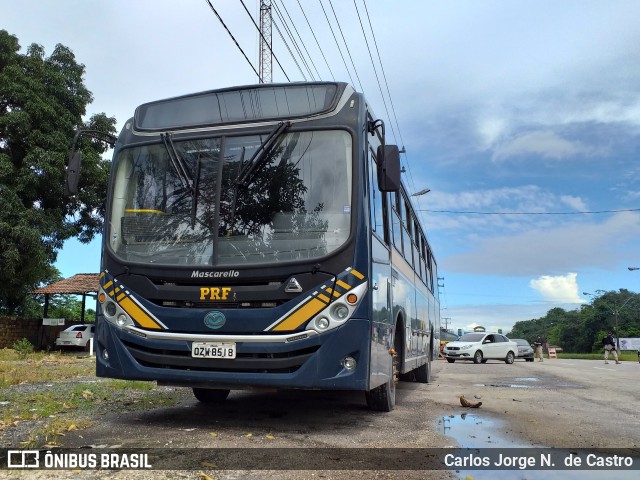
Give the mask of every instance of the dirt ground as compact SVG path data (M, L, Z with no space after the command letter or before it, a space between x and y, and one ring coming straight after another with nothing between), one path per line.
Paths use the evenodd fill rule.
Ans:
M353 448L368 452L373 448L512 447L532 446L566 448L589 448L604 447L637 448L640 443L636 402L640 395L637 379L639 363L625 362L621 365L604 365L595 361L549 360L542 363L517 362L513 365L495 362L479 365L457 362L453 364L438 362L433 381L428 385L402 382L399 386L396 410L389 414L369 412L360 392L302 392L234 391L225 403L215 406L199 404L187 389L175 389L176 406L158 408L128 409L126 401L114 402L112 408L103 408L93 414L93 427L65 434L63 447L83 449L133 447L170 449L179 452L179 448L238 448L246 454L265 448L274 449L304 448L306 454L320 448ZM465 471L360 470L222 470L205 460L200 468L188 470L110 471L0 472L1 478L146 479L184 478L195 479L350 479L354 478L389 479L427 479L466 478ZM483 405L476 409L461 407L459 395ZM465 429L459 429L461 419L467 418Z

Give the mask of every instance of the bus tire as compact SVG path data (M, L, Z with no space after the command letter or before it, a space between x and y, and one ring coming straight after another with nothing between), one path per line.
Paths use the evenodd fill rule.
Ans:
M197 388L193 387L193 393L197 400L203 403L216 403L223 402L228 396L231 390L225 389L217 389Z
M431 380L431 355L428 351L426 363L420 366L414 370L415 374L415 378L418 383L429 383Z
M367 405L370 409L376 411L389 412L393 410L395 406L396 396L396 385L399 379L400 364L400 353L403 344L401 334L401 325L399 322L394 337L394 349L396 353L392 357L392 374L387 382L366 392L365 393Z

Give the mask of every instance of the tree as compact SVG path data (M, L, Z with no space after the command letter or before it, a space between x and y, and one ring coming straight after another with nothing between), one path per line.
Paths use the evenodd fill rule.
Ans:
M590 353L602 350L602 339L608 330L614 331L617 317L618 328L617 337L635 337L640 336L640 295L621 288L621 291L600 292L601 294L593 299L591 304L582 305L580 309L570 311L566 311L561 308L554 308L548 311L545 316L537 319L516 322L508 337L513 338L524 338L530 340L541 334L549 344L558 345L562 347L564 351L575 353Z
M59 43L50 56L46 58L43 46L32 44L23 55L17 38L0 29L0 197L2 201L0 212L0 311L19 314L27 293L41 283L51 280L56 274L53 264L65 240L74 237L88 243L101 230L104 216L109 161L100 159L108 145L99 141L86 142L82 147L84 159L78 194L72 198L64 198L63 191L66 164L75 129L90 128L115 134L115 119L102 113L93 116L85 123L82 119L93 96L83 83L84 65L77 63L71 50Z

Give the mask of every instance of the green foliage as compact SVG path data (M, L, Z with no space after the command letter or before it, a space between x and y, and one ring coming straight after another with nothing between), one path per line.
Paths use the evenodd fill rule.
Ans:
M566 311L561 308L555 308L551 310L543 317L531 320L517 322L508 336L512 338L524 338L531 341L540 335L546 340L548 344L562 347L564 352L571 353L589 353L602 352L602 340L608 331L614 332L614 336L621 337L640 337L640 295L621 288L619 291L599 292L599 296L595 297L591 303L572 311ZM616 333L616 318L618 327Z
M18 39L4 30L0 30L0 197L2 201L0 212L0 312L15 313L25 308L26 294L42 283L51 281L57 273L53 265L65 239L75 237L86 243L102 228L109 162L100 158L107 148L104 143L96 141L81 145L84 156L79 194L72 198L65 198L63 192L66 164L74 133L79 128L92 128L111 133L115 133L115 120L102 113L91 117L86 123L82 119L93 96L83 83L84 65L77 63L70 49L59 43L49 57L45 56L44 48L36 43L29 46L25 54L21 54Z
M25 338L21 338L23 339L18 340L12 345L12 349L16 351L20 357L25 358L30 354L34 352L34 346Z

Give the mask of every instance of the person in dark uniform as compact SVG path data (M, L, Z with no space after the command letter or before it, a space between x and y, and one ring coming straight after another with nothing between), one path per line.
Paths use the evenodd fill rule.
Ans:
M604 351L604 363L607 364L609 363L608 360L609 353L612 353L616 364L622 363L619 361L616 346L615 339L614 339L611 331L608 331L607 336L603 339Z

